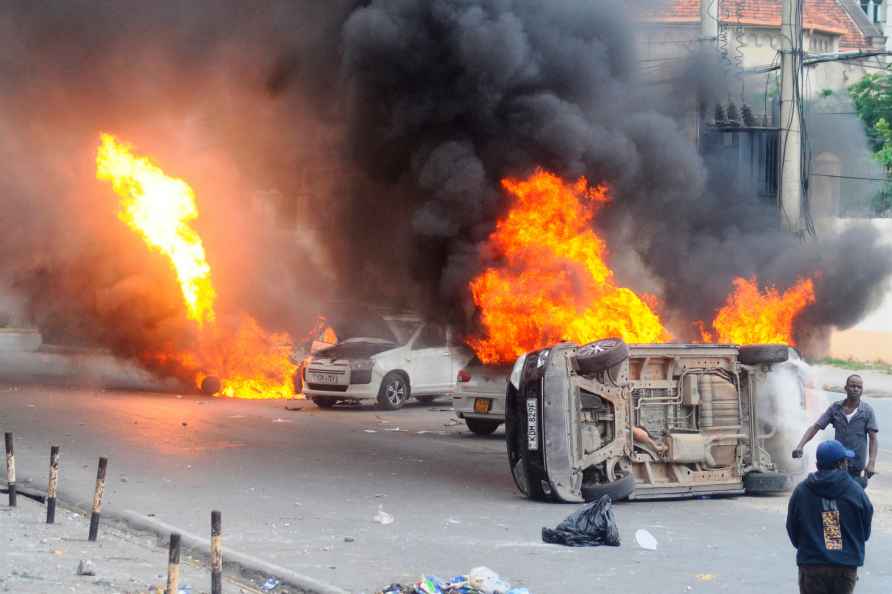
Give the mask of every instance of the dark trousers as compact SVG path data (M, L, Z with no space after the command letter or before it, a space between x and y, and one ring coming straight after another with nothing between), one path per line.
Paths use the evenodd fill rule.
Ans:
M852 478L862 486L862 488L866 489L868 485L868 479L864 476L863 469L848 467L848 471Z
M800 594L852 594L858 579L856 567L837 565L806 565L799 567L799 588Z

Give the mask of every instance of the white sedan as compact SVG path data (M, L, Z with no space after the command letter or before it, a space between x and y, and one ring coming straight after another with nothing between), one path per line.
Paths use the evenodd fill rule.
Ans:
M472 353L462 344L453 344L449 330L441 325L404 318L384 318L393 330L394 340L369 337L348 338L335 346L316 352L304 367L304 394L322 408L328 408L340 401L376 399L382 408L389 410L400 409L412 396L421 401L429 401L440 395L452 395L456 388L456 374L470 360Z

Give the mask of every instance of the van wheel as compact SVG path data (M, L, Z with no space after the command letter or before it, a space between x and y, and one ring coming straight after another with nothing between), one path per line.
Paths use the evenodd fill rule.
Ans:
M760 344L756 345L745 345L739 347L738 359L740 363L747 365L756 365L781 363L787 361L789 357L789 346L780 344Z
M496 431L502 422L483 419L467 418L465 420L466 424L471 432L477 435L484 436L490 435Z
M635 486L635 478L631 473L627 473L617 479L608 483L584 483L581 487L581 494L585 502L599 500L602 495L609 495L612 501L620 501L628 498L634 492Z
M626 360L629 356L629 348L621 339L611 338L589 343L578 348L573 356L576 368L581 375L592 375L612 368Z
M789 483L787 475L777 472L771 472L753 471L745 475L743 481L744 489L748 495L764 495L784 493L789 490Z
M379 389L378 401L382 408L386 410L396 410L402 408L411 395L410 387L407 378L402 374L398 372L390 372L384 378Z

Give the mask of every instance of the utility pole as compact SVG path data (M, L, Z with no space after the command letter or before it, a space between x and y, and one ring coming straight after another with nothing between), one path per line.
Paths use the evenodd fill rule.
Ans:
M718 41L719 25L719 6L720 0L700 0L700 16L701 30L700 41L702 46L706 49L710 45L717 45Z
M779 143L780 168L779 207L782 222L786 229L798 235L802 232L801 215L802 193L801 114L800 108L802 55L801 46L801 0L784 0L781 30L782 43L781 88Z

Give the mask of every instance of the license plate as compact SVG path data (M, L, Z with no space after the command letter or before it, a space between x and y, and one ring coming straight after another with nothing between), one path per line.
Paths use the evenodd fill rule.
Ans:
M538 408L536 399L527 399L527 426L528 450L538 450L539 446L538 429Z
M337 374L309 373L309 382L320 384L339 384L339 377Z
M491 408L491 400L484 398L476 398L474 402L474 412L480 414L486 414L490 412Z

